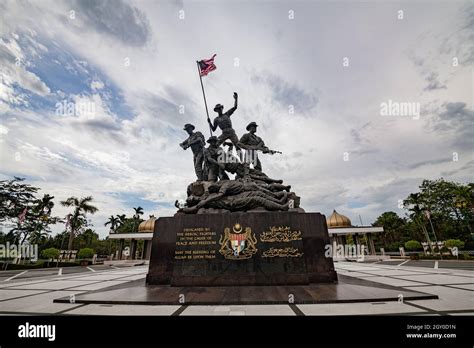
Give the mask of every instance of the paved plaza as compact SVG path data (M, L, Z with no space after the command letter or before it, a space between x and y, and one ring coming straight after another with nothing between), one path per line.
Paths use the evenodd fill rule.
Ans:
M374 282L437 295L438 299L404 301L325 304L198 306L174 305L121 305L65 303L53 303L54 299L74 296L90 292L121 287L125 287L132 282L144 281L149 266L119 267L98 265L89 267L78 267L20 271L0 271L0 315L173 315L354 315L474 315L474 278L473 263L468 262L430 261L402 261L392 260L388 262L362 263L350 262L336 262L335 266L338 274L368 280Z

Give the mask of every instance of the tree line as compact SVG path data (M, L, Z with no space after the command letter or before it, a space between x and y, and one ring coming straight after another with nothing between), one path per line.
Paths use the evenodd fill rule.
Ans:
M44 247L52 247L63 249L63 242L67 239L67 249L94 248L103 255L111 254L112 246L107 240L101 241L88 217L99 210L94 204L92 196L80 197L70 197L59 203L71 210L65 217L54 216L53 211L55 205L53 196L47 194L39 195L39 188L26 183L24 178L14 177L13 179L0 181L0 244L8 242L18 244L27 242L39 245L40 249ZM406 242L412 240L420 241L458 239L465 242L465 249L474 249L473 225L474 217L474 183L463 184L447 181L442 178L437 180L424 180L417 191L408 195L401 205L405 212L404 217L391 210L381 214L372 225L384 227L385 233L378 235L376 243L380 246L396 250ZM135 207L131 218L123 214L111 215L104 225L109 227L112 233L136 232L144 214L142 207ZM51 237L51 225L64 224L64 231Z
M473 223L474 219L474 183L464 184L448 181L441 178L437 180L423 180L417 193L410 193L402 203L402 207L405 211L405 216L400 216L394 211L383 212L372 225L375 226L383 226L385 232L378 237L378 244L395 250L409 240L415 240L420 242L453 240L459 240L465 242L465 249L474 249Z
M92 195L80 198L72 196L59 203L71 210L65 217L55 216L53 212L55 206L54 197L48 194L39 195L40 188L34 186L25 182L25 178L15 177L13 179L0 181L0 243L21 244L27 242L31 244L38 244L40 249L53 248L64 249L64 243L67 239L67 250L86 248L92 248L103 255L110 254L112 246L105 240L100 240L98 235L93 229L93 225L87 217L96 213L98 209L94 204ZM111 231L116 233L129 232L136 232L140 223L142 222L143 208L139 207L133 208L134 213L130 218L123 214L110 217L105 226L110 225ZM64 231L51 237L51 227L56 224L64 224Z

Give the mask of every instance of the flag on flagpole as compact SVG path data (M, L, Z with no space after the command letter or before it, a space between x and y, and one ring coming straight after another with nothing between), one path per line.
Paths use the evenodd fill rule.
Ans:
M214 63L214 59L216 55L215 53L210 59L206 59L199 61L198 62L200 70L200 76L207 76L208 73L216 69L216 65Z
M27 211L27 207L25 207L21 214L19 216L19 223L22 224L25 219Z

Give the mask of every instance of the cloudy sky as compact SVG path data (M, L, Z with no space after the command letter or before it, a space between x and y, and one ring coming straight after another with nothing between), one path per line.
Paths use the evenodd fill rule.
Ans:
M55 215L66 216L67 210L58 203L69 196L93 196L99 211L91 220L102 237L108 232L103 225L110 214L132 213L131 207L144 206L145 215L168 216L174 213L173 201L185 198L186 185L195 179L191 152L182 150L177 144L187 137L182 128L185 123L192 123L207 136L208 129L195 60L216 55L217 70L203 79L209 104L231 106L233 90L239 93L239 108L233 116L234 127L239 136L245 132L245 125L251 121L259 123L258 133L272 149L283 151L283 155L262 155L263 170L270 176L284 179L302 198L302 206L307 210L330 214L335 208L359 224L359 214L364 224L371 223L382 212L390 210L403 214L397 202L414 191L424 178L435 179L440 177L461 182L473 181L474 163L473 91L474 79L474 3L459 1L400 1L396 2L324 1L153 1L93 0L49 1L3 0L0 4L0 179L22 176L56 198ZM390 102L420 105L420 115L383 115L381 104ZM91 113L79 106L93 108Z

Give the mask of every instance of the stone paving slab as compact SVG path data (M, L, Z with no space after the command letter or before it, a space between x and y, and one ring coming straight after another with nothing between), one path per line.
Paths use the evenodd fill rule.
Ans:
M136 281L131 284L126 284L117 289L107 289L77 296L76 301L80 303L112 304L163 305L173 305L178 303L183 296L187 305L243 305L272 304L288 304L291 295L295 304L302 303L336 303L384 301L397 301L400 293L407 299L421 299L435 298L435 296L417 291L406 290L402 288L339 275L339 283L325 283L305 285L281 286L259 286L195 287L146 286L143 281ZM63 299L56 299L55 302L67 302L68 298Z
M368 278L377 276L379 275L371 274L361 273L354 271L342 272L338 270L338 274L341 274L353 277L362 278Z
M474 284L463 284L461 285L449 285L452 287L457 288L470 290L474 290Z
M420 283L398 279L388 278L389 277L374 276L376 277L372 277L368 278L368 280L379 283L386 284L388 285L401 287L412 286L423 285Z
M83 282L90 281L104 281L113 280L126 277L128 275L118 274L111 274L113 275L105 274L99 274L97 275L91 275L83 276L79 278L72 278L76 281L85 281Z
M80 304L59 304L53 303L53 299L69 296L73 294L78 295L82 293L78 291L53 291L45 293L1 302L0 303L0 312L13 312L36 313L55 313L80 306Z
M459 284L474 283L474 278L456 276L436 274L438 275L419 275L399 276L395 276L395 278L406 280L410 281L410 280L428 283L440 285L449 284Z
M28 290L8 289L0 289L0 301L2 301L20 297L38 294L46 292L46 290ZM0 311L2 307L2 306L1 302L0 305Z
M99 282L97 280L93 281L87 281L65 280L57 280L55 281L51 281L33 284L25 285L17 285L9 288L12 289L16 289L25 290L29 289L34 290L60 290L69 288L79 286L90 284Z
M409 302L437 311L464 310L468 310L472 309L474 312L474 295L472 291L459 289L459 290L450 287L429 285L422 287L406 287L409 289L421 291L439 296L439 300L423 300L425 301L410 300Z
M0 283L0 288L9 288L14 286L16 287L26 285L43 283L52 281L49 279L35 279L33 278L27 281L13 281L15 280L9 281L4 281Z
M178 310L182 306L167 306L159 305L161 306L138 305L109 305L91 304L89 305L83 306L74 309L67 312L67 314L80 315L146 315L159 315L168 316L172 314Z
M352 295L357 288L358 282L369 281L368 292L372 291L370 287L394 287L406 291L416 291L432 295L437 295L440 299L409 300L404 303L393 301L385 302L377 301L358 303L332 303L298 304L291 308L288 304L270 304L228 305L212 306L190 305L185 308L180 305L144 305L92 304L68 303L69 294L76 294L76 300L89 291L88 295L107 292L109 288L123 291L131 285L142 284L147 272L148 266L121 269L111 268L102 270L73 272L59 276L55 273L50 274L46 272L25 278L19 277L9 281L3 281L15 274L10 272L0 280L0 311L4 316L14 312L18 315L37 313L51 314L61 312L66 314L117 315L170 315L179 310L185 309L180 315L295 315L294 309L308 315L323 315L392 314L435 315L448 313L452 315L474 315L474 273L468 270L452 269L436 269L424 267L386 265L381 263L374 264L344 263L339 262L335 264L341 280L349 281L352 287ZM52 303L59 298L67 299L64 303ZM39 285L42 290L34 290ZM342 289L341 296L346 291ZM418 308L409 304L416 304Z
M129 281L127 280L110 280L112 281L98 282L92 283L87 285L79 286L68 288L68 290L80 290L89 291L98 290L113 286L126 283Z
M346 315L389 314L414 313L424 311L420 309L403 303L395 302L387 302L385 303L358 303L336 304L324 304L296 305L305 315ZM422 303L425 301L420 301L418 302Z
M455 313L450 313L450 315L457 316L474 316L474 310L473 312L469 312Z
M394 276L405 276L405 275L409 276L414 274L414 272L410 272L410 270L404 270L406 269L398 270L386 269L388 270L383 269L385 270L377 270L367 271L367 273L369 273L373 275ZM427 274L431 274L426 272L424 273L420 273L416 275Z
M289 305L243 305L221 306L202 306L196 305L194 306L189 306L180 314L185 316L190 315L215 315L219 316L236 315L245 315L249 316L262 315L279 315L294 316L295 312L291 309Z

